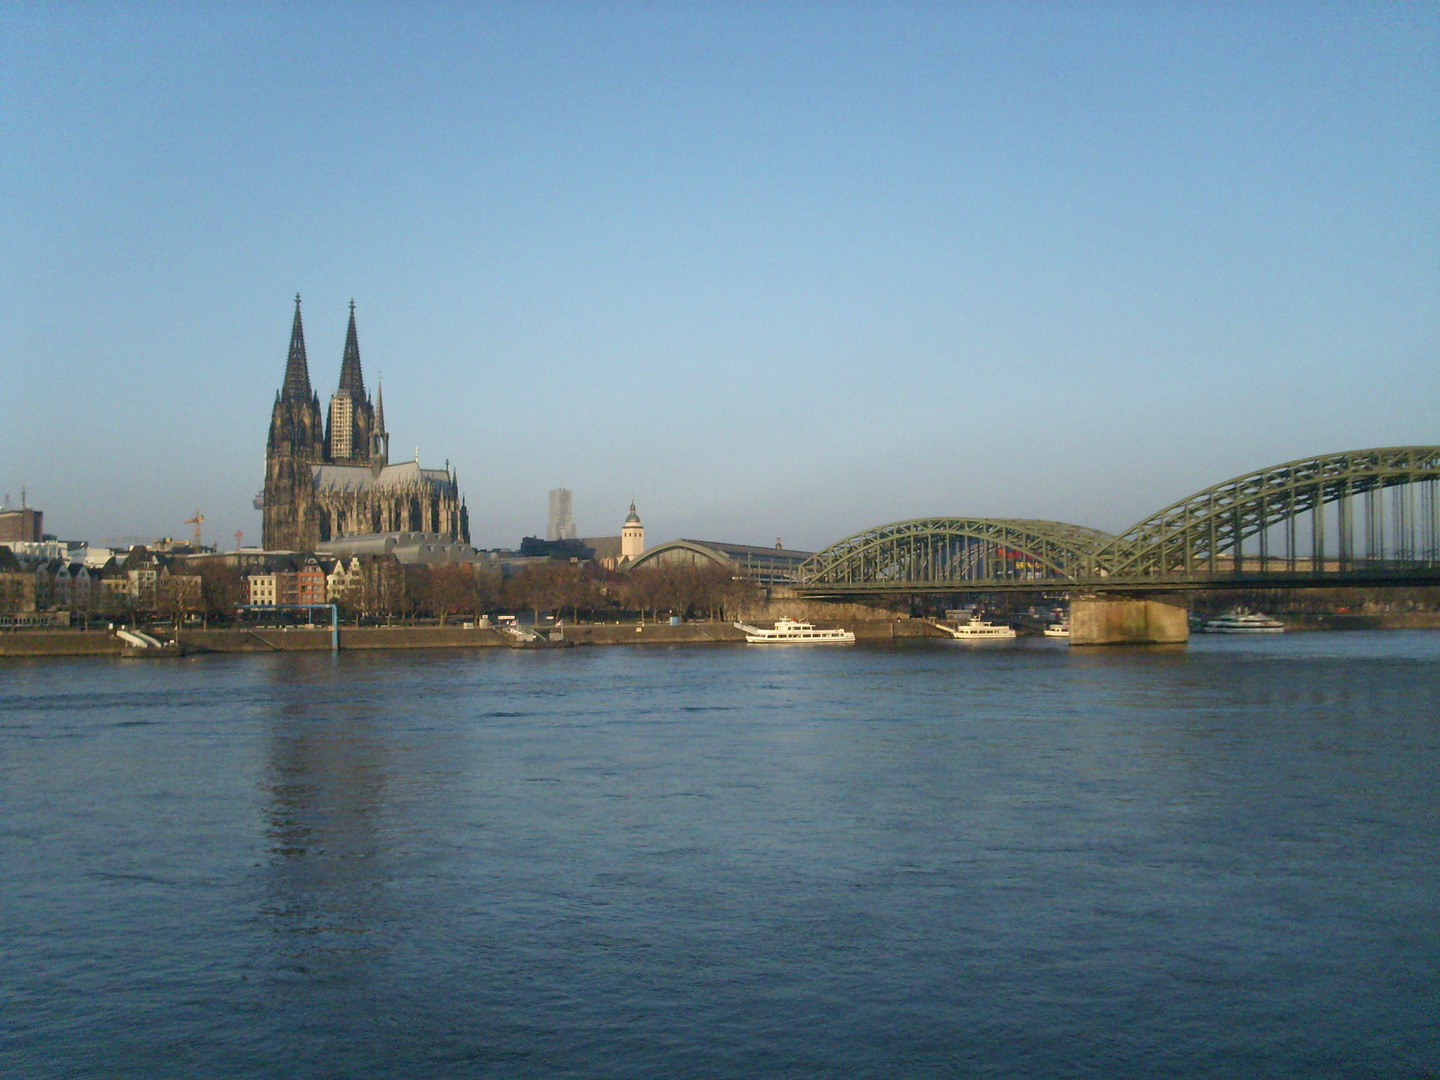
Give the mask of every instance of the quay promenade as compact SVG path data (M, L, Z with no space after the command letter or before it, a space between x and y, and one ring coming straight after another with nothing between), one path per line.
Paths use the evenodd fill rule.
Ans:
M537 643L538 647L589 645L743 644L745 636L728 622L689 622L676 625L666 623L584 624L563 626L563 641ZM452 626L341 627L338 634L339 650L523 647L499 629ZM181 642L187 652L243 653L329 651L332 647L329 627L272 629L214 629L181 631ZM125 644L110 631L53 629L0 632L0 658L54 656L126 656ZM860 640L877 641L944 636L921 620L905 619L846 621Z
M531 647L627 645L742 644L745 636L728 622L689 622L676 625L665 623L583 624L563 626L563 640ZM522 647L499 629L450 626L341 627L337 636L340 650ZM319 652L331 650L331 630L318 628L185 630L180 637L187 653ZM0 659L32 657L125 656L125 643L106 630L39 630L0 631ZM1440 612L1388 613L1316 613L1285 618L1288 631L1365 630L1440 630ZM861 643L945 638L945 634L920 619L896 619L842 620ZM836 621L815 620L822 626Z

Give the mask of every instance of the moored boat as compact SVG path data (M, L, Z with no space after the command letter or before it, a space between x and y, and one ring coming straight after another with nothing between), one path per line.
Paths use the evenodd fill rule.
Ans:
M1279 621L1263 614L1235 610L1208 620L1203 623L1201 629L1205 633L1254 634L1284 632L1284 625Z
M852 643L857 639L854 633L840 628L828 629L818 629L811 623L783 617L777 621L772 629L759 628L743 622L734 622L734 627L744 632L747 643L778 643L801 644Z
M1015 629L1007 625L990 623L978 618L972 618L969 622L955 626L944 624L937 625L958 640L1004 640L1016 638L1017 634Z
M1061 623L1052 623L1047 625L1043 632L1043 636L1061 638L1067 638L1071 635L1068 622Z

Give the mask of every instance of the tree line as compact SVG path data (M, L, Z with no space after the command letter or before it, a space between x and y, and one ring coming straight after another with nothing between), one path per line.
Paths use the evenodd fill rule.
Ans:
M675 563L624 572L608 571L594 564L551 561L531 564L504 578L496 568L465 563L430 566L375 560L332 598L346 621L396 621L469 619L493 613L529 613L537 621L546 613L573 620L604 621L628 616L656 620L666 617L727 619L739 616L759 595L753 582L717 564ZM202 582L192 610L216 620L232 616L244 593L243 579L234 567L210 563L195 570Z
M731 619L759 596L755 584L719 564L680 562L650 566L627 572L609 572L590 564L551 562L528 566L502 583L501 606L519 611L528 609L537 619L542 612L579 619L603 620L625 614L656 619L664 617Z

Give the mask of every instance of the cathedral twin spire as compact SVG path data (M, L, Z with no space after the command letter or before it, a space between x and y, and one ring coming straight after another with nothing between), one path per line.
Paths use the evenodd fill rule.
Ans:
M356 304L351 300L348 326L339 381L339 390L350 394L355 401L367 400L361 368L354 310Z
M289 352L282 392L282 397L286 400L298 402L308 402L313 394L309 379L300 307L301 299L298 293L295 298L295 308Z
M339 381L325 413L310 381L298 295L283 383L275 398L266 450L266 476L261 507L263 511L262 541L268 550L311 550L336 538L386 532L439 533L450 539L468 542L468 512L453 471L421 470L419 477L402 468L403 484L383 477L389 461L383 410L383 392L378 382L373 403L363 380L354 304L352 300Z
M352 299L338 387L330 402L320 453L327 462L384 465L388 460L388 437L384 429L383 403L377 411L365 390L355 318L355 305ZM299 298L298 293L283 387L277 401L300 407L302 411L309 412L311 404L318 414L318 398L310 384Z

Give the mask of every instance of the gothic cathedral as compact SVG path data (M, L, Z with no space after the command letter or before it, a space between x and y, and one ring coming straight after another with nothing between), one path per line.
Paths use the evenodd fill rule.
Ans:
M263 545L266 549L312 551L335 539L375 533L425 533L447 542L469 542L468 514L453 469L422 469L418 460L391 465L381 391L373 404L364 388L352 300L338 388L331 398L328 416L323 419L318 396L310 386L300 309L298 294L284 381L274 403L267 446L263 507Z

